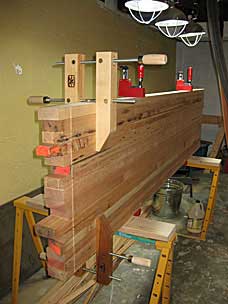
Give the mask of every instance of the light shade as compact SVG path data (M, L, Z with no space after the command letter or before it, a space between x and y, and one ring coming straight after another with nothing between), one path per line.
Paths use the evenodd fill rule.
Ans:
M171 7L160 15L159 19L155 24L162 33L166 36L170 38L174 38L178 36L184 31L187 24L189 23L185 15L182 11L178 9L173 6L174 7Z
M151 23L154 20L160 15L162 11L168 9L169 5L166 3L160 1L148 0L134 0L130 1L126 1L125 6L128 8L131 15L136 21L140 23L147 24ZM146 14L151 13L150 17L146 20L144 15L143 17L143 13L148 13Z
M193 47L197 45L204 34L206 34L206 33L200 24L197 23L193 21L191 21L186 27L184 33L179 36L184 43L189 47Z

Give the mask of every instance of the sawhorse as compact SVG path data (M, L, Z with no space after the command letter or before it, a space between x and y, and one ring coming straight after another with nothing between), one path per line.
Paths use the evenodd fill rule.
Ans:
M13 265L12 288L12 304L18 304L18 293L19 287L20 269L21 261L22 243L23 225L23 221L24 213L26 218L29 228L33 241L38 253L39 254L44 251L42 243L40 237L35 235L34 232L35 219L34 218L33 213L39 214L44 216L48 216L48 210L44 208L37 208L27 205L27 202L30 198L25 196L14 201L14 205L16 208L15 230L14 241L14 248ZM46 269L46 263L43 261L41 261L43 267Z
M194 239L206 240L206 236L208 229L209 225L212 221L213 217L213 213L215 205L218 182L221 164L221 159L210 158L206 157L192 156L186 163L185 165L190 167L203 169L212 171L213 175L211 185L208 201L204 219L203 224L202 230L199 236L195 236L190 234L182 234L178 233L178 235Z
M32 207L27 204L29 197L24 196L14 201L14 205L16 209L15 234L14 247L13 272L12 287L12 304L18 304L18 298L19 282L20 274L21 256L22 244L23 220L24 213L25 214L29 227L31 235L38 253L39 254L44 251L40 238L34 234L34 228L35 222L33 214L34 213L46 216L48 215L48 210L44 208L40 208ZM162 294L162 304L168 304L170 300L170 289L172 268L173 258L173 250L176 234L169 242L165 242L145 239L131 235L132 236L119 232L119 235L139 241L148 242L151 244L154 244L156 249L161 251L153 286L150 299L150 304L158 304ZM46 263L43 261L41 261L43 267L46 269Z
M176 234L167 242L149 239L139 237L135 235L123 233L119 230L116 235L144 243L154 245L156 249L160 251L160 255L153 284L149 304L158 304L161 298L162 300L161 304L170 304L171 281L173 261L174 250L174 246L176 239Z
M158 304L161 297L162 301L162 304L170 304L170 292L173 257L173 253L174 243L176 239L176 230L175 225L157 221L139 216L135 217L133 216L127 223L114 233L115 235L137 241L149 244L154 245L156 249L160 251L160 255L154 280L149 304ZM101 216L96 221L96 266L97 282L103 285L108 285L111 281L113 266L113 262L110 254L113 250L113 235L112 228L105 216Z

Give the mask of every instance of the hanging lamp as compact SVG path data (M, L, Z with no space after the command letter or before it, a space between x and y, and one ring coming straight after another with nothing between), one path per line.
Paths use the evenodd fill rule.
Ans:
M171 6L171 7L160 15L158 20L155 24L158 28L165 36L169 38L173 38L177 37L184 31L187 24L189 23L184 13L180 10L176 8L175 7L173 2Z
M184 42L186 46L191 47L193 47L197 45L201 39L204 34L206 34L206 33L200 24L197 23L193 21L190 21L190 22L186 27L184 32L178 37Z
M125 6L128 8L131 15L137 22L144 24L148 24L150 23L158 17L164 10L168 9L169 5L168 4L161 1L147 0L134 0L130 1L126 1ZM148 16L149 14L149 18L144 18Z

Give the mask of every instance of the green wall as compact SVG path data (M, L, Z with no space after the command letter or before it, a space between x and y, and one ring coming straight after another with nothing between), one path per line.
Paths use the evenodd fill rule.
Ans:
M34 148L39 144L40 136L39 124L36 120L36 107L27 105L26 100L29 95L46 95L57 97L63 97L63 72L62 67L51 67L54 62L62 59L64 53L84 53L90 58L95 55L96 50L104 51L109 50L118 51L120 57L135 57L140 54L153 53L167 53L169 61L168 65L161 67L152 67L146 68L145 79L145 87L150 91L159 91L173 89L175 76L175 42L161 36L159 32L145 26L139 25L134 21L99 6L95 0L68 0L64 1L50 0L9 0L1 3L0 16L0 90L1 96L0 125L0 166L1 170L0 181L0 204L1 204L41 186L42 178L47 172L40 159L34 157ZM86 67L87 78L86 87L87 97L94 97L94 72L92 67ZM16 75L14 65L19 63L23 69L23 76Z

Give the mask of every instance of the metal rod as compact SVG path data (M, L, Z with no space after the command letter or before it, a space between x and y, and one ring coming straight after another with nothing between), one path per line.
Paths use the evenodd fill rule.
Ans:
M83 270L90 273L95 274L96 274L96 271L92 269L84 268L81 269ZM119 282L123 280L122 279L115 276L110 276L108 277Z
M117 103L121 103L134 104L136 103L136 99L133 97L122 97L113 99L112 98L112 102Z
M129 258L127 256L121 255L114 253L108 253L112 256L117 257L119 258L128 260Z
M51 102L63 102L66 100L63 98L49 98L48 101Z
M138 58L128 58L126 59L114 59L113 62L117 63L132 62L138 62ZM84 61L80 61L80 64L96 64L96 60L82 60ZM57 62L53 65L63 65L66 63L64 62Z
M108 277L119 282L123 281L122 280L122 279L114 276L110 276Z

